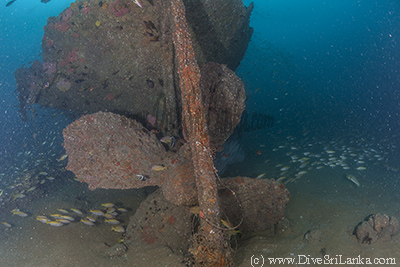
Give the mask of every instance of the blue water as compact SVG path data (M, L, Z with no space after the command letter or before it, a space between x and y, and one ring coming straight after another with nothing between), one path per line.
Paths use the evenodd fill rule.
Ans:
M297 146L304 152L308 149L304 144L322 142L327 146L330 142L340 143L346 146L371 147L384 154L386 159L380 161L398 169L400 163L398 150L400 126L399 121L399 54L397 47L399 40L399 4L395 2L365 1L256 1L251 23L254 33L245 57L236 73L245 81L247 99L246 108L250 116L255 112L273 116L275 122L272 128L247 132L242 140L242 145L246 148L247 159L233 174L256 175L265 172L257 167L255 151L260 150L259 145L274 144L275 148L292 138L296 138L290 145ZM284 154L270 153L274 146L262 149L262 161L269 159L279 159L283 163L290 161ZM241 161L242 155L231 159L232 163Z
M24 143L29 144L33 143L32 137L33 133L42 134L41 142L44 142L49 131L58 129L58 127L53 129L55 121L64 119L62 117L58 117L59 111L51 110L39 110L38 106L32 107L41 115L35 117L35 121L26 123L23 122L18 111L18 103L15 92L16 86L14 75L14 71L24 65L29 66L29 63L37 59L41 60L41 41L44 33L43 28L49 16L56 16L69 5L72 1L68 0L51 1L46 4L40 2L40 0L34 1L18 0L6 8L5 5L6 1L1 5L0 20L1 31L0 34L0 88L1 92L0 117L0 129L1 133L0 138L0 155L4 155L9 154L13 155L21 150Z
M239 75L245 80L248 94L252 95L246 104L262 112L269 111L291 128L298 131L306 128L311 131L320 132L321 128L326 130L321 133L342 133L350 128L364 132L368 131L379 137L396 134L399 130L399 53L397 47L400 38L398 26L399 22L399 4L395 1L267 1L255 1L256 7L251 23L255 30L248 52L238 71Z
M374 186L393 189L399 187L397 179L400 164L398 146L400 142L400 52L398 46L400 42L400 5L399 1L333 0L306 0L254 0L255 6L251 20L254 32L246 54L236 73L244 81L247 95L246 110L250 113L266 113L274 117L274 127L246 132L239 139L241 148L231 151L243 151L244 155L237 156L237 165L226 171L227 176L242 175L254 177L266 172L269 179L286 176L287 186L294 192L310 189L316 180L321 192L332 186L331 178L345 175L348 171L342 167L348 166L351 172L358 175L362 186L371 186L366 196L356 192L361 205L357 215L361 218L379 209L362 207L375 192L371 191ZM43 29L48 17L57 15L74 1L53 0L45 5L38 0L18 0L9 7L5 7L6 1L1 2L0 11L0 188L13 184L13 178L19 169L33 169L36 159L51 160L47 167L59 164L55 160L65 153L62 147L62 130L73 118L64 112L32 105L34 116L24 123L18 111L14 71L23 65L41 58L41 44ZM347 165L334 167L324 166L324 170L317 170L307 165L308 174L303 175L304 185L289 180L304 168L300 168L301 162L293 162L293 157L305 157L306 153L314 154L310 158L317 160L321 157L329 161L327 150L334 150L336 157L345 156ZM355 186L342 178L338 185L353 191ZM396 201L399 196L388 190L383 197L390 207L390 194ZM366 166L370 171L368 176L355 168ZM287 216L291 219L302 209L292 207L293 212ZM357 154L357 161L367 162L363 165L351 160L352 153ZM329 177L329 182L318 181L320 176ZM282 173L281 169L286 166L290 167L289 173ZM244 0L246 6L253 2ZM359 221L351 221L350 227Z

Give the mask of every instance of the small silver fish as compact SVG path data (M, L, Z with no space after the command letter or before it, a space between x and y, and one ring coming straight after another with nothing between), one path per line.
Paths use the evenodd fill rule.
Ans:
M133 0L133 2L137 5L142 8L143 7L141 2L139 1L141 0Z
M58 219L55 221L60 222L63 224L68 224L72 221L65 219Z
M90 214L91 213L94 215L100 216L104 216L104 212L100 210L90 210Z
M110 228L112 229L110 230L115 231L120 233L124 233L125 232L125 228L122 226L114 226Z
M15 201L17 199L21 199L25 197L25 196L27 196L22 193L16 193L18 194L14 194L13 197L13 201Z
M350 174L346 174L346 178L352 182L356 185L358 186L356 187L360 187L360 183L359 182L355 176Z
M124 208L118 208L118 211L123 212L128 212L128 210Z
M12 227L12 225L6 222L1 222L5 227L10 228Z
M16 212L12 212L14 216L15 215L20 216L20 217L24 217L28 216L28 214L21 211L14 211Z
M62 213L64 214L68 214L70 213L66 210L61 208L58 208L57 210Z
M82 211L79 210L74 208L71 208L70 210L79 215L83 215Z
M86 225L90 226L94 226L95 224L89 220L81 219L81 222L85 224Z
M106 224L107 223L117 225L115 224L120 224L120 221L119 221L115 219L105 219Z
M64 160L69 156L66 154L62 156L58 159L56 160L59 162Z
M57 227L65 225L61 222L59 221L58 221L49 221L46 223L52 226L56 226Z
M260 179L264 177L266 174L267 173L263 173L259 175L256 177L256 179Z
M36 189L36 186L33 186L28 189L27 188L27 192L30 192Z
M70 216L66 215L62 215L59 219L71 221L74 221L74 218Z

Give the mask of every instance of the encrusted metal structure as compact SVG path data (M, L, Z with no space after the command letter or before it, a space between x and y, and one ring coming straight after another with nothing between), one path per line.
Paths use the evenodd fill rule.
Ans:
M245 231L262 231L274 227L283 216L290 195L283 185L272 180L265 181L242 177L219 180L213 162L215 154L234 131L240 120L245 100L244 84L231 69L235 69L245 53L252 31L248 24L252 6L245 8L241 0L146 0L141 7L128 0L104 1L75 2L58 16L49 19L42 42L44 63L37 61L28 68L23 67L15 72L22 115L26 117L27 108L34 103L85 114L64 129L64 145L68 158L67 169L73 172L80 181L89 184L89 189L104 188L124 189L158 186L159 190L142 204L127 228L127 244L131 245L135 240L150 244L157 241L177 249L190 251L193 262L198 266L233 266L230 236L238 226ZM161 137L172 138L174 145L160 143Z
M180 91L176 86L177 79L169 7L169 1L161 0L144 0L142 9L131 0L90 0L74 2L57 17L50 17L45 28L42 42L43 62L36 61L28 68L23 66L15 72L20 110L23 118L27 119L30 106L34 103L44 106L85 114L100 111L108 111L134 118L143 124L161 130L166 134L178 134L181 121ZM252 28L248 26L252 7L245 8L241 0L186 0L190 18L189 27L197 62L201 65L210 61L225 65L234 71L243 57L252 34Z
M197 264L207 266L231 266L233 263L229 238L219 226L221 213L218 192L216 172L213 163L213 154L210 147L210 137L208 131L206 117L206 113L202 102L203 98L200 88L200 71L195 56L186 19L185 9L182 0L171 0L171 14L173 21L173 39L177 64L177 69L182 97L182 101L183 133L185 138L189 143L192 154L199 207L201 212L200 221L200 228L193 238L193 246L190 250Z

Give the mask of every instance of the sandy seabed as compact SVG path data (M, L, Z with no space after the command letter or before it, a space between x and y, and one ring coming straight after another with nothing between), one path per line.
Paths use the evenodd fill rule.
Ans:
M265 262L264 266L271 266L270 258L287 258L295 260L293 264L274 264L279 266L366 266L368 259L384 264L373 264L368 266L389 266L394 260L398 265L400 261L399 245L400 241L400 235L394 236L392 240L384 243L360 244L353 233L355 227L369 215L379 213L400 218L398 202L400 197L398 189L395 182L388 187L388 181L372 182L366 178L372 176L379 177L377 173L370 173L359 178L361 184L359 188L334 171L328 169L309 176L305 176L287 186L292 195L286 211L286 216L290 226L279 234L272 236L267 233L261 233L249 238L242 243L237 252L236 262L237 266L250 266L251 258ZM320 233L319 238L309 241L305 240L304 235L311 230L315 230ZM342 264L348 259L352 259L354 264ZM391 180L396 181L394 175Z
M258 265L253 262L253 266L260 266L263 260L265 266L272 266L268 258L292 258L296 263L275 264L278 266L329 266L327 260L322 264L313 264L313 260L330 258L334 266L350 257L363 260L350 265L340 264L340 266L365 266L367 258L383 262L390 258L394 259L396 263L400 262L400 235L395 236L392 240L384 243L366 244L359 244L352 233L356 225L369 215L377 212L400 218L398 202L400 198L397 182L398 174L369 171L358 176L362 187L357 187L334 170L326 169L316 172L310 173L287 185L291 196L286 212L288 226L279 233L273 235L269 232L246 235L237 240L238 246L235 255L235 266L251 266L251 260L260 260ZM56 213L58 208L73 208L78 206L84 210L99 208L101 203L112 202L129 209L128 213L121 215L124 227L128 224L129 216L133 215L139 204L146 196L146 192L135 190L101 190L89 191L84 184L68 181L56 191L47 193L42 197L27 204L21 209L30 214L24 218L1 213L0 220L13 224L12 228L4 228L0 235L0 266L170 266L186 266L182 263L183 255L173 252L168 248L161 245L147 245L141 244L129 249L125 256L111 258L104 255L108 247L117 244L121 234L110 230L111 226L104 223L92 227L76 222L60 227L53 227L34 220L36 215ZM318 230L320 236L319 240L304 241L304 234L311 230ZM386 263L381 265L375 264L369 266L390 266Z

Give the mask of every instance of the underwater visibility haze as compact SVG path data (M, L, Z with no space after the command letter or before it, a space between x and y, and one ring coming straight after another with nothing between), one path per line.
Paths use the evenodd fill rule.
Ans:
M399 244L400 194L400 151L400 62L400 4L396 1L350 0L303 1L287 0L244 0L246 8L255 2L249 24L254 30L244 57L234 73L243 81L246 95L245 109L238 127L217 154L214 163L221 177L250 177L254 179L272 179L284 185L291 194L284 216L272 230L240 235L232 234L231 240L235 247L234 266L250 266L255 256L264 260L289 258L282 266L304 266L311 257L335 261L356 258L370 259L376 266L400 262ZM25 64L28 68L36 59L43 63L42 41L48 18L58 15L76 1L58 0L17 0L1 2L0 10L0 91L0 222L0 266L87 266L94 263L103 266L148 266L185 266L187 255L161 245L154 245L147 239L145 248L138 244L134 255L106 251L117 243L125 250L125 231L132 216L143 200L154 191L154 187L135 189L90 189L65 168L69 159L63 146L63 129L81 116L68 109L60 110L33 104L27 108L27 120L22 120L14 72ZM144 25L147 44L157 42L161 33L149 19ZM137 2L119 0L115 1L97 1L102 9L118 8L120 2ZM131 10L151 5L158 1L142 0L127 7ZM163 146L172 150L179 138L163 138ZM150 89L164 82L143 79ZM167 166L151 165L152 170L162 173ZM150 177L135 172L142 182ZM103 100L113 101L115 95L106 95ZM173 219L167 218L162 223L173 225ZM100 18L92 27L101 27ZM362 262L353 262L353 266L363 266ZM102 217L110 213L115 214L109 218ZM154 126L149 116L147 122Z

